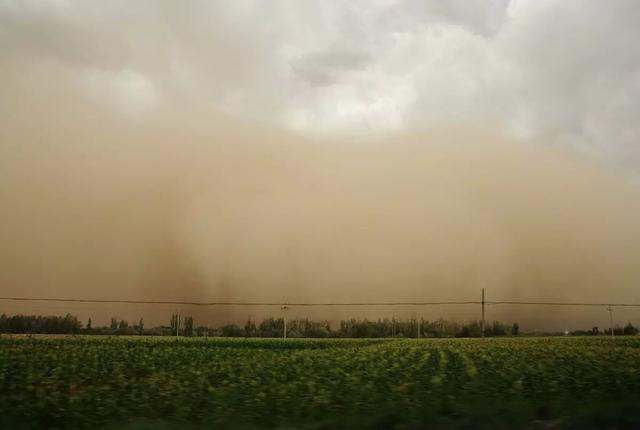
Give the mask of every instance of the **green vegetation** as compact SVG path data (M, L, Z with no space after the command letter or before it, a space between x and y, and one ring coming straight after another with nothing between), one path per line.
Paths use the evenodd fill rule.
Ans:
M0 338L0 428L79 428L86 427L165 428L184 427L247 428L270 427L307 428L636 428L640 427L640 337L529 338L388 340L382 339L262 339L200 338L4 336Z

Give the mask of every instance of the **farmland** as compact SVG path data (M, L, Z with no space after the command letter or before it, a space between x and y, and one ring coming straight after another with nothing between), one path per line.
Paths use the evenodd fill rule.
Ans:
M191 339L78 336L72 337L7 336L0 338L0 428L168 428L179 427L254 428L394 428L639 428L640 420L640 337L457 339L356 340L352 339L249 339L205 338Z

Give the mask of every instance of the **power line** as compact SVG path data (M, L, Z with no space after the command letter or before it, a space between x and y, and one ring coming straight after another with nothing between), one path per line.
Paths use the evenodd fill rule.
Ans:
M213 306L275 306L320 307L361 306L423 306L446 305L480 305L482 301L452 301L408 302L297 302L204 302L161 300L129 300L107 299L83 299L16 297L0 297L4 301L32 301L78 303L136 304L163 305ZM485 305L531 305L554 306L577 306L600 307L604 306L619 307L640 307L640 303L605 303L583 302L550 302L528 301L485 301Z
M640 304L634 303L599 303L577 302L540 302L518 301L487 301L486 304L491 305L536 305L559 306L577 306L600 307L606 306L617 307L640 307Z
M415 306L438 305L463 305L478 304L481 302L475 301L450 301L428 302L326 302L302 302L298 303L292 302L203 302L181 301L147 300L90 299L47 298L7 297L0 297L0 300L11 301L35 301L58 302L91 303L134 304L171 305L212 306L280 306L284 305L289 306L305 307L320 306L324 307L331 306Z

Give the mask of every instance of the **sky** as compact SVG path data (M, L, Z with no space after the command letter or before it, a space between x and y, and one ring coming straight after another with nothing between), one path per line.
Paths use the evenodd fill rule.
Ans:
M237 115L307 132L323 133L344 132L372 133L425 128L445 122L486 125L515 137L573 149L622 167L636 176L640 173L638 104L640 97L640 5L634 0L593 1L501 0L403 1L385 0L363 1L189 1L185 2L159 1L0 1L0 50L6 55L23 55L57 63L89 94L127 115L142 115L179 96L191 98Z
M309 1L0 1L0 242L0 287L9 296L208 301L385 301L474 300L485 287L491 299L640 302L640 161L638 108L640 93L640 3L633 1ZM546 312L493 308L492 318L521 322L523 329L587 328L606 325L609 315L601 309ZM131 320L164 321L173 310L1 304L0 312L76 313L100 323L117 313ZM247 309L197 314L202 322L247 318ZM390 316L387 309L361 315L347 309L340 313L318 310L309 317ZM449 310L424 317L476 318L478 313ZM636 311L616 314L640 324ZM416 316L415 310L404 309L402 316Z

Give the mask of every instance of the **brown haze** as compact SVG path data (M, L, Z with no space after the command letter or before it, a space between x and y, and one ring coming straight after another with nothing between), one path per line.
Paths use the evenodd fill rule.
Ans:
M476 130L450 127L430 132L368 138L309 138L234 120L182 100L153 113L126 118L89 99L52 69L29 71L6 67L0 116L0 286L3 296L214 301L385 301L476 300L484 286L490 299L640 302L640 193L616 173L568 153L512 141ZM517 320L527 328L565 328L607 324L608 317L604 309L528 308L490 307L490 319ZM111 315L132 318L143 315L149 324L164 323L175 307L61 305L0 302L1 312L74 313L103 322ZM350 316L407 316L477 318L478 308L334 309L293 310L296 315L317 319ZM182 309L206 323L281 312L268 309ZM639 322L638 310L616 311L617 323Z

